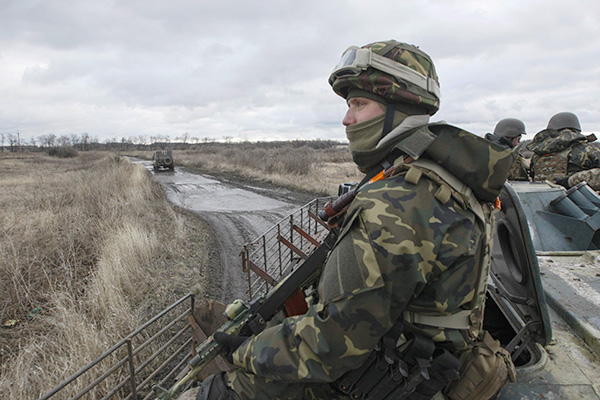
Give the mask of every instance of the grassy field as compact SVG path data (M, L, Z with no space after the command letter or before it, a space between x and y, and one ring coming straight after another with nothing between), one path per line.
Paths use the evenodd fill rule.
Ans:
M31 399L39 397L103 352L174 301L190 291L203 296L202 277L211 252L210 233L201 219L170 204L160 186L142 165L135 165L121 155L107 152L59 152L53 157L43 153L0 153L0 317L0 399ZM215 173L232 173L247 178L319 194L336 194L339 182L360 181L361 175L352 162L346 147L317 148L298 144L270 146L214 143L191 150L174 152L175 164ZM128 154L150 159L152 151ZM75 392L74 388L60 392L62 398Z
M212 143L204 144L192 150L174 150L173 155L176 166L185 166L195 168L207 172L229 172L251 179L270 182L279 186L327 195L337 194L339 184L345 182L359 182L363 176L354 164L347 146L319 146L320 142L316 141L303 145L295 142L271 144L265 143L260 144L246 143ZM152 157L153 152L149 151L128 153L128 154L147 159Z
M209 233L202 221L168 203L162 190L146 169L114 154L86 152L72 158L58 158L39 153L0 153L0 316L2 325L0 339L0 399L34 399L49 390L131 332L166 306L190 291L202 294L202 276L208 253Z

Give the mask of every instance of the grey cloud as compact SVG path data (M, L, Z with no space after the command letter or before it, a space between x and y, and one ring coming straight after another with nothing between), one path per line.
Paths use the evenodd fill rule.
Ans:
M471 0L389 2L381 0L360 3L334 0L325 3L269 0L259 2L174 0L107 2L0 0L0 92L0 131L9 132L18 129L25 135L38 136L53 130L56 134L85 132L106 138L142 134L152 135L171 133L174 138L186 131L195 136L261 138L345 138L341 121L346 105L327 85L328 76L345 47L391 38L417 44L434 58L440 77L443 96L441 110L435 117L482 134L493 128L497 120L509 116L524 119L530 132L543 127L554 112L569 110L580 113L583 125L593 131L600 122L596 92L600 79L597 63L600 47L597 23L600 16L600 6L596 1L586 0L574 4L553 0L486 2Z

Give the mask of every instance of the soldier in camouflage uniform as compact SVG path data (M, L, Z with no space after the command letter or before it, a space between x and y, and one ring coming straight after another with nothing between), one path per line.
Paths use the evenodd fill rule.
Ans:
M553 116L549 121L547 128L537 133L532 141L526 148L534 152L531 163L531 173L534 181L550 180L569 188L585 180L595 191L600 191L600 149L589 143L595 140L595 136L586 137L581 132L581 127L577 116L569 112L562 112Z
M506 118L499 121L496 125L493 133L486 133L485 138L500 144L505 145L513 149L517 156L515 161L511 167L508 178L510 180L529 181L529 167L530 161L521 154L520 150L521 148L519 144L522 136L526 134L525 124L521 120L513 118Z
M336 382L365 362L388 334L400 348L414 335L422 335L456 355L467 347L481 330L492 235L493 204L515 158L509 149L447 124L429 124L429 118L438 110L440 95L437 75L430 57L415 46L393 41L385 41L348 49L329 79L334 91L345 99L349 108L343 121L354 160L369 177L385 169L385 178L362 186L348 209L339 237L324 266L318 289L318 299L304 315L290 317L250 338L216 334L214 339L231 349L230 358L237 369L212 376L203 383L197 399L350 399L348 395L341 393ZM425 393L422 398L432 398L426 383L417 388Z

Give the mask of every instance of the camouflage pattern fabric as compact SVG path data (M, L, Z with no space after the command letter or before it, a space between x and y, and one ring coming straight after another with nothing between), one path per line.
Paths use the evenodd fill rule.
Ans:
M600 150L595 146L588 143L588 139L579 132L568 129L559 130L547 129L537 133L532 142L527 145L528 149L534 152L531 163L531 167L532 177L534 181L542 181L548 179L553 180L566 177L578 172L595 168L600 168Z
M594 191L600 192L600 168L595 168L587 170L581 171L574 174L569 177L568 182L569 187L573 187L579 183L585 181Z
M508 178L510 180L526 181L530 180L529 174L530 160L524 157L520 152L522 145L513 146L510 138L503 136L496 135L488 132L484 137L488 140L513 149L513 151L516 155L514 163L510 167Z
M545 154L537 156L534 154L531 164L531 174L533 181L540 182L547 180L555 182L559 179L566 177L568 174L568 164L570 150L568 149L554 153Z
M508 180L526 181L530 180L529 179L529 168L530 160L527 159L520 154L518 154L516 158L509 171Z
M496 199L506 180L508 172L516 156L509 148L490 141L454 126L440 123L441 124L431 124L426 128L437 136L434 142L425 150L425 154L442 166L455 176L459 178L472 189L478 199L487 202L492 202Z
M333 90L346 100L349 88L362 89L379 95L393 102L403 102L421 106L428 110L429 114L433 115L439 108L440 103L438 98L425 90L407 81L399 82L390 75L372 68L368 69L357 76L351 76L338 78L331 82ZM433 63L428 55L412 45L398 42L398 46L389 51L385 56L412 69L425 77L429 77L439 82ZM379 52L387 46L390 42L377 42L363 46L363 48L371 48L373 52Z
M280 324L268 328L243 344L233 355L234 364L240 367L227 373L227 382L240 399L297 399L304 398L325 399L348 398L333 391L329 383L362 364L382 337L407 310L432 315L448 315L472 307L478 297L478 274L481 255L489 242L489 222L485 225L457 195L442 195L453 191L425 174L419 179L407 179L408 169L398 168L398 174L368 185L361 190L351 205L341 234L325 265L318 289L319 301L311 306L306 314L287 318ZM432 327L406 323L405 330L420 332L454 352L465 349L472 338L467 331ZM473 168L499 174L490 158L482 157L480 151L471 153L468 159L454 157L455 163L471 164ZM508 171L505 167L504 180Z

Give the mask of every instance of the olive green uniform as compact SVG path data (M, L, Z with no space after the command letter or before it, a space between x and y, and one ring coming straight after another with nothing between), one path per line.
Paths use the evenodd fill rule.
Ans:
M345 398L333 390L329 384L363 363L386 332L409 311L419 314L444 316L482 306L481 267L490 245L489 228L490 208L484 204L486 222L478 218L468 205L466 198L443 182L435 173L417 168L417 172L400 157L394 159L395 171L389 178L367 185L359 192L348 211L343 230L325 265L319 286L319 301L304 315L289 318L251 338L233 354L234 363L240 368L227 373L227 383L240 399ZM468 148L463 155L471 153L470 159L461 158L459 152L453 154L451 146L440 144L432 158L447 164L461 161L471 171L488 174L480 180L483 186L493 183L499 189L513 160L510 150L488 142L456 128L448 127L454 140L461 134L498 157L474 157ZM405 330L420 332L454 353L464 349L478 332L467 329L446 329L405 322ZM490 188L479 188L483 193ZM480 320L475 324L475 331L479 326Z

